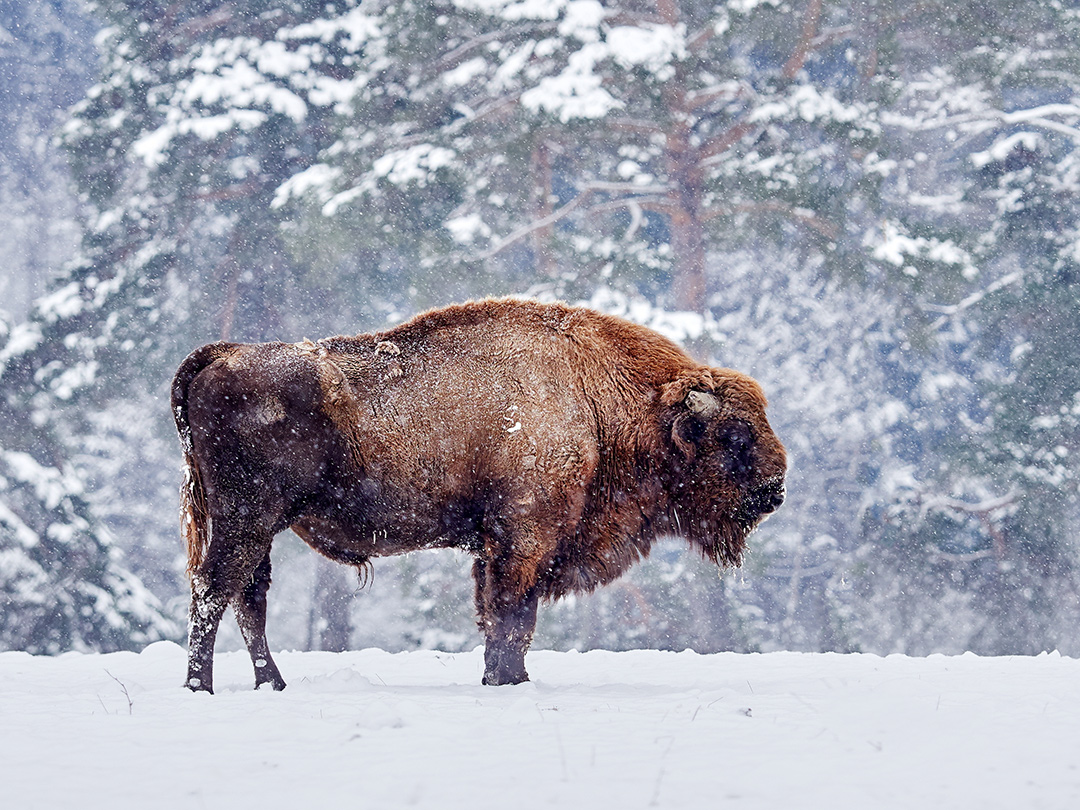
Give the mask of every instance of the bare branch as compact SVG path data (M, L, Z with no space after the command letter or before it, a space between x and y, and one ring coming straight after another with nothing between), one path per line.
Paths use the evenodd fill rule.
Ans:
M927 121L913 121L908 117L895 115L887 118L886 123L905 128L910 131L929 131L950 127L968 127L967 131L975 135L981 135L999 123L1009 125L1024 124L1063 134L1080 142L1080 128L1047 118L1051 114L1068 114L1074 116L1080 115L1080 109L1073 105L1047 105L1031 110L1020 110L1009 113L994 109L935 118ZM979 125L976 129L971 126Z
M502 96L489 100L475 111L463 106L458 109L462 109L468 113L458 122L447 127L447 131L454 131L469 123L484 120L502 113L506 109L517 104L520 98L520 93L515 93L507 96Z
M615 119L610 124L611 128L620 131L649 135L661 134L665 132L664 128L651 122L643 121L637 121L629 119Z
M633 195L666 194L673 190L671 186L660 184L636 184L628 182L594 181L585 184L583 188L591 192L615 193Z
M951 498L931 496L923 501L921 511L925 513L931 509L946 509L975 516L993 544L992 550L974 552L968 555L951 555L954 560L963 561L963 557L972 560L992 556L998 560L1004 559L1006 552L1006 537L1000 526L993 521L993 514L1016 503L1019 498L1018 492L1014 490L1005 495L978 503L970 503ZM944 552L938 552L948 559Z
M625 10L621 10L605 16L605 21L613 25L622 25L642 27L648 25L657 25L664 24L665 20L659 15L642 12L637 12Z
M801 208L777 201L771 201L762 203L748 203L729 208L706 208L701 217L703 223L720 216L731 216L742 213L777 213L806 226L830 240L838 238L839 232L838 226L808 209Z
M589 213L600 213L621 208L638 208L658 213L673 214L677 207L670 195L662 196L629 197L607 201L591 206L587 209Z
M519 228L507 236L497 241L487 250L479 254L477 258L484 260L491 258L535 231L552 225L567 216L582 205L592 193L587 189L581 192L572 200L554 211L549 215Z
M843 25L822 33L813 40L811 44L811 50L815 51L824 48L855 34L855 25Z
M484 260L491 258L522 239L538 230L549 227L577 210L596 193L615 193L627 195L619 199L606 201L588 209L593 212L635 205L651 210L659 210L658 206L663 205L670 190L668 187L655 185L645 186L636 186L630 183L621 183L597 181L584 185L577 196L569 202L553 211L548 215L520 227L478 255L477 259Z
M205 15L197 17L180 26L179 32L186 38L193 40L208 32L225 26L233 21L234 17L233 11L223 6Z
M1018 491L1013 490L1004 495L977 503L971 503L952 498L945 498L929 497L924 502L923 512L934 508L944 508L954 511L977 515L987 515L1013 505L1018 501Z
M106 674L118 684L123 693L128 705L129 715L133 713L133 702L126 686L122 681L106 669Z
M700 30L688 37L686 44L687 51L696 52L705 46L716 34L716 28L713 24Z
M735 124L722 134L707 142L699 149L698 158L702 165L707 165L709 161L717 158L731 148L756 127L749 122L744 120Z
M984 289L971 294L963 299L959 303L952 305L926 305L926 309L941 313L941 317L934 322L933 327L937 329L942 327L949 319L975 305L991 294L1009 285L1022 280L1023 274L1019 271L1014 271L994 281Z
M722 98L735 99L745 95L749 89L746 84L742 82L730 81L687 93L685 97L685 106L687 111L694 111L715 101Z
M930 549L930 555L933 560L961 563L972 562L982 559L990 558L995 556L995 551L992 549L985 549L978 551L961 554L946 552L936 548Z
M783 78L794 79L802 68L810 54L814 49L823 4L822 0L809 0L800 38L782 71Z
M538 32L555 30L555 24L538 22L529 26L519 25L507 28L500 28L491 32L477 36L441 56L432 66L437 74L463 63L466 57L476 50L494 41L505 39L511 39L528 30Z

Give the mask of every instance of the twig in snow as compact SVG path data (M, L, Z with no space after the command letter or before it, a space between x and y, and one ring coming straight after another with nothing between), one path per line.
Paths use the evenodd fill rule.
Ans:
M133 702L126 687L126 685L110 672L106 669L105 671L120 687L128 703L129 715L133 714Z
M660 758L660 767L655 781L653 793L648 805L650 807L655 807L659 806L659 796L661 784L665 771L664 762L672 747L675 738L671 737L667 746Z

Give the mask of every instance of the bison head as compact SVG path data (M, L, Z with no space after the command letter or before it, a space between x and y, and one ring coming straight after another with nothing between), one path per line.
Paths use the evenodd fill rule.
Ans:
M702 379L694 380L692 388L685 382L671 386L665 394L672 451L671 473L667 486L671 529L687 538L718 564L739 565L747 536L767 515L779 508L785 497L786 454L765 416L766 401L759 385L752 379L736 372L714 369Z

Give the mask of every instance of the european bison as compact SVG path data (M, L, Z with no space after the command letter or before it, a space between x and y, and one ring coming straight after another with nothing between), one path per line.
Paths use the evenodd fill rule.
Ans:
M675 344L645 327L586 309L518 300L487 300L430 311L386 332L287 344L209 344L183 361L172 384L172 406L186 461L181 513L192 589L187 687L212 692L213 644L225 606L232 605L255 667L255 685L285 686L265 639L266 594L270 583L270 547L275 534L290 527L313 548L336 561L362 568L374 557L433 547L461 548L474 555L475 602L486 644L484 684L511 684L528 680L524 660L535 626L538 600L591 589L615 579L648 552L658 534L682 535L720 565L739 565L748 532L784 501L785 451L766 420L764 396L757 382L739 372L697 364Z

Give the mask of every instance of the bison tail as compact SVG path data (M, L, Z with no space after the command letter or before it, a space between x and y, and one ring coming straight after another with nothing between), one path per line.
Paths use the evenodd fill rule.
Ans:
M184 476L180 491L180 521L181 535L185 544L187 559L187 575L190 582L205 558L210 536L210 519L206 503L206 494L194 457L185 452L184 457Z
M205 488L194 452L192 433L188 419L188 394L191 383L202 370L219 358L228 354L234 344L224 343L214 343L202 347L191 354L182 362L174 378L171 391L171 406L183 453L184 475L180 490L180 523L181 535L185 543L187 558L187 573L190 580L205 558L210 539L211 525Z

